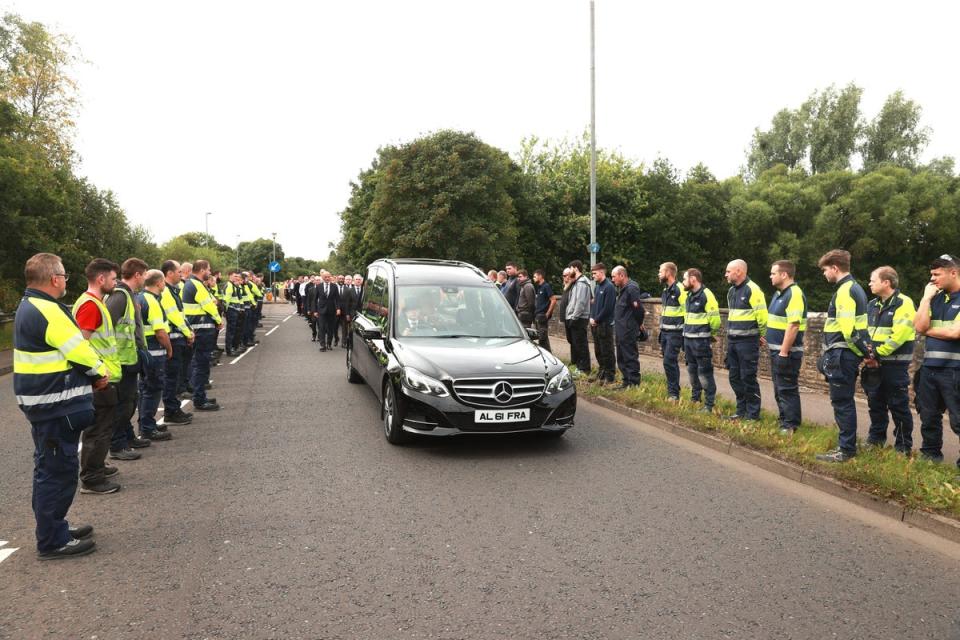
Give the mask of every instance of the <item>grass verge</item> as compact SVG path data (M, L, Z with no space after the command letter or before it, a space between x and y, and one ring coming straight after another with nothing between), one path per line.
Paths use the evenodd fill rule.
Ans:
M837 446L837 428L805 421L793 436L780 436L777 417L764 410L760 421L725 421L719 416L735 413L735 404L718 396L714 414L700 413L701 404L690 401L689 389L684 389L679 403L667 402L665 377L644 372L640 386L626 390L616 390L581 379L577 381L578 393L590 397L601 397L658 415L678 424L725 438L734 442L843 481L881 497L897 501L912 509L922 509L960 519L960 482L956 468L952 465L934 463L915 457L906 457L889 448L860 447L854 460L841 464L822 463L815 460L815 455Z

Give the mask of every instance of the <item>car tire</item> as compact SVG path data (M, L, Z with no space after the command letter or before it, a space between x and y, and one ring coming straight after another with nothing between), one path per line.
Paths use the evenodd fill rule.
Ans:
M363 382L363 378L355 369L352 364L352 348L348 348L346 355L346 364L348 371L348 382L354 384L358 384Z
M381 414L385 438L390 444L399 445L407 443L410 439L410 435L403 431L402 427L405 411L401 400L397 395L393 385L389 379L384 384L383 398Z

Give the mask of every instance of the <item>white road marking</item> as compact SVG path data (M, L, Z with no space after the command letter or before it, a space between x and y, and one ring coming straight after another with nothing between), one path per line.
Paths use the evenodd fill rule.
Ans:
M282 322L286 322L287 321L291 318L293 314L291 314L287 316Z
M271 329L264 335L268 336L272 333L278 328L279 328L279 324Z
M0 548L0 561L1 563L15 552L19 550L19 548L14 548L4 549ZM0 540L0 547L6 546L7 542L6 540Z
M242 358L249 353L259 345L253 345L244 352L244 353L237 357L228 364L232 365L236 363Z

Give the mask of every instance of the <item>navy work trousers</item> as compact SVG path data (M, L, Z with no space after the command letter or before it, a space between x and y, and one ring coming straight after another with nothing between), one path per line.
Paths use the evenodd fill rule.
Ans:
M944 407L949 415L949 423L954 434L960 435L960 369L954 368L923 366L918 387L916 391L920 406L922 444L921 453L926 457L937 460L942 460L943 429L942 420Z
M864 388L868 401L869 414L871 419L868 440L871 444L885 444L887 439L888 415L893 417L894 446L897 451L906 453L912 450L913 417L910 406L909 391L910 379L907 362L894 362L888 363L880 362L881 383L878 388Z
M861 358L848 349L834 349L825 353L824 368L824 373L830 385L830 390L829 394L839 432L839 449L851 455L856 454L857 414L855 399L856 382L858 375Z
M143 373L140 379L139 386L138 422L141 435L146 435L155 431L157 427L156 416L163 392L166 355L156 356L151 355L143 364Z
M70 542L69 526L66 517L77 490L79 465L78 446L82 430L94 423L94 411L86 411L48 420L31 423L35 447L32 502L36 523L37 550L42 553L55 550Z
M215 347L218 333L216 329L198 329L195 333L193 360L191 364L191 377L190 384L192 388L194 406L198 406L207 403L205 387L209 380L210 367L212 353Z
M180 402L177 396L180 388L182 371L182 363L186 354L186 340L181 338L172 341L173 351L172 357L165 362L165 367L163 383L163 402L165 415L171 415L180 409Z
M759 419L760 415L761 401L760 387L757 378L759 359L759 337L749 337L747 338L728 338L726 363L729 371L729 381L736 397L737 415L749 419Z
M228 352L232 352L240 347L242 334L241 327L241 321L243 314L241 310L233 308L227 308L226 313L225 348Z
M801 402L799 390L799 375L802 364L802 352L793 352L786 358L781 357L778 351L770 351L772 378L775 398L779 412L779 427L795 430L800 426L802 417Z
M680 392L680 378L679 355L684 346L684 339L681 331L667 331L661 330L659 334L660 346L663 357L663 367L666 378L668 396L675 398L679 398Z
M701 395L705 396L704 401L705 407L712 409L715 403L716 391L717 387L714 376L714 368L712 360L712 345L709 338L694 338L684 337L684 349L686 364L691 386L691 396L694 402L701 401Z

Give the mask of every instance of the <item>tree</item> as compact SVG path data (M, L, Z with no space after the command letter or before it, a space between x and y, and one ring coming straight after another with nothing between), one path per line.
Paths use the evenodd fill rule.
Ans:
M904 99L902 91L897 91L887 98L880 112L864 129L864 139L860 146L864 171L871 171L883 164L888 163L904 167L915 168L919 162L919 155L928 144L930 135L930 128L920 126L922 108L913 101Z
M22 133L42 146L54 161L65 164L70 162L72 155L71 139L78 102L76 81L70 74L70 68L80 60L72 40L65 35L50 32L39 22L28 22L13 14L6 14L0 22L0 98L10 102L24 117Z
M859 103L863 90L852 83L838 93L832 85L818 95L813 95L808 102L810 110L809 154L810 158L810 168L813 173L849 168L851 157L857 147L857 142L862 125Z
M349 264L364 264L372 258L390 256L445 258L460 259L482 265L499 264L515 255L517 234L515 203L520 187L520 170L505 153L480 141L475 135L454 131L440 131L383 153L370 171L361 175L349 208L340 215L345 224L360 224L361 228L351 230L350 242L343 244L339 253ZM371 179L375 185L365 185Z
M808 155L809 139L809 125L810 113L808 104L797 110L782 109L773 118L770 131L755 130L748 156L747 166L749 174L755 177L778 164L783 164L789 169L801 168Z
M273 252L274 244L271 239L260 238L255 240L246 242L240 242L238 247L240 262L240 268L252 271L258 273L266 273L270 262L273 258ZM276 243L276 260L282 262L284 258L282 247L280 243Z

